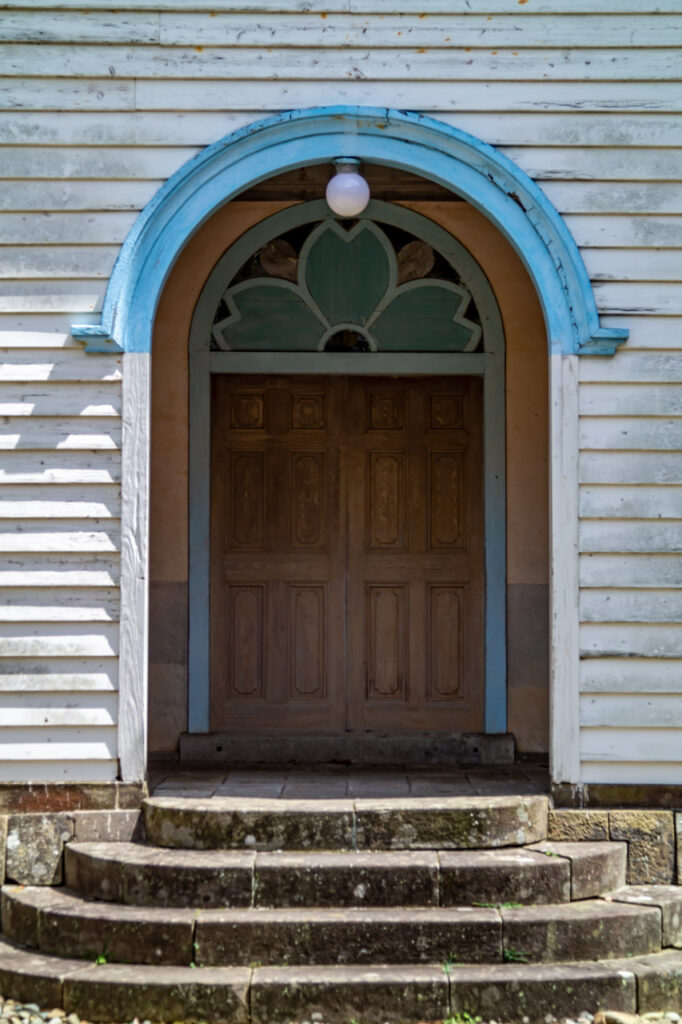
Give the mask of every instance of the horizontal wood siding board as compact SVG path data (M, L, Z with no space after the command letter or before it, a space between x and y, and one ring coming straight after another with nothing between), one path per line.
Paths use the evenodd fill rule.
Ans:
M262 47L269 39L278 47L360 48L421 47L449 48L447 46L498 48L544 47L549 42L553 47L594 46L596 40L607 40L613 47L670 46L682 40L682 18L671 14L664 23L656 16L639 15L636 20L618 15L597 13L565 14L558 18L537 13L517 14L518 9L494 16L432 12L429 17L417 20L401 13L387 13L383 17L361 16L350 12L317 14L305 11L280 13L276 23L264 22L259 12L181 12L160 10L159 14L127 11L98 18L84 18L67 11L54 11L48 20L40 11L14 11L0 20L0 39L9 42L46 43L127 43L135 45L160 42L164 46Z
M5 587L0 593L0 622L117 622L120 614L120 594L118 588L17 588Z
M302 11L320 13L343 13L347 11L385 15L397 13L422 14L424 10L424 0L306 0ZM126 7L126 11L235 11L234 0L130 0ZM504 14L509 12L509 0L430 0L429 9L432 13L483 14ZM599 7L601 11L619 14L680 13L676 0L600 0ZM590 13L594 11L594 0L534 0L531 12L557 14ZM0 9L25 10L43 9L52 11L82 9L84 0L1 0ZM291 11L290 0L240 0L239 9L244 12L265 13L287 13ZM89 0L88 9L95 11L111 11L111 0ZM520 5L518 14L528 10Z
M60 181L52 182L10 179L3 182L0 194L0 209L7 210L42 211L82 210L93 211L105 210L141 211L163 184L163 179L147 180L113 181Z
M656 591L648 590L606 589L583 589L580 596L580 611L581 621L592 623L632 622L649 623L673 623L682 621L682 591L673 589Z
M62 246L57 249L53 246L30 246L3 246L0 250L0 278L62 278L66 276L76 278L109 278L119 251L119 246L113 245L91 246L86 245Z
M619 247L641 249L657 247L679 247L682 218L678 215L661 216L653 214L618 215L600 216L581 214L567 214L564 219L576 242L581 247Z
M39 59L44 74L54 77L100 77L103 64L113 70L112 77L135 78L178 78L207 77L233 79L285 79L356 78L359 64L364 78L388 81L435 79L507 79L572 80L677 79L680 67L674 49L618 49L618 59L614 61L614 51L604 47L551 49L544 47L521 49L492 49L484 46L477 53L475 62L467 49L426 47L373 49L367 48L330 49L320 60L320 49L316 47L279 48L245 47L167 47L107 45L104 52L102 46L75 46L44 43L38 48L30 44L6 44L0 44L0 63L6 76L26 76Z
M629 784L638 785L679 785L679 781L682 774L682 764L679 760L668 763L626 761L614 763L589 761L583 758L581 770L581 782L586 783L599 783L625 785Z
M630 351L626 349L620 351L613 359L598 357L580 360L580 382L590 382L633 383L644 382L659 383L682 382L682 351L672 352L654 351L650 352Z
M607 657L597 659L591 658L582 660L580 664L580 689L584 693L682 693L682 659L650 659L638 658Z
M21 383L50 381L51 383L66 382L121 381L121 358L107 354L99 355L87 355L81 345L78 350L66 351L56 350L45 356L34 350L10 349L0 350L0 382L7 381Z
M116 417L121 415L121 391L120 382L97 383L55 383L49 382L19 386L15 383L0 383L0 416L53 416Z
M114 623L109 624L99 623L95 625L75 623L0 623L0 643L5 657L15 658L20 657L107 657L118 654L118 625Z
M28 760L0 760L0 783L35 782L38 775L42 783L110 782L116 779L118 774L118 762L116 758L99 759L94 760L87 757L78 759L78 751L72 752L70 756L61 756L54 750L52 758L41 756L38 764L30 751Z
M544 82L540 93L535 82L497 82L493 81L459 82L456 90L444 90L440 82L419 81L406 84L397 83L392 87L391 100L399 109L407 102L412 108L433 114L499 111L507 114L520 112L585 113L611 112L682 113L682 101L677 82ZM293 80L275 82L250 81L248 85L216 79L195 80L184 80L180 91L176 83L167 79L138 79L135 88L135 106L138 111L204 111L233 109L238 95L240 109L260 114L277 109L284 101L294 109L310 104L309 83ZM356 80L351 82L323 81L315 83L323 97L336 89L336 102L380 107L386 100L385 86L381 83ZM42 83L36 83L37 95L26 86L28 79L8 79L5 86L8 109L51 109L49 89L42 89ZM79 101L79 84L83 90L90 80L49 79L60 92L61 109L70 110L69 99L75 109ZM108 99L109 109L116 109L113 100ZM88 110L86 94L82 108ZM107 82L101 87L106 97Z
M586 484L598 483L609 484L682 484L682 452L606 452L583 452L580 457L580 482Z
M585 248L582 254L588 272L592 281L670 281L679 283L681 254L679 249L654 249L646 250L636 249L628 250L613 248ZM637 347L631 332L628 342L630 348ZM647 322L648 333L652 337L654 325ZM680 343L680 324L677 324L677 343Z
M595 554L582 554L580 558L580 583L582 587L634 588L639 587L657 589L675 587L682 587L682 559L676 554L657 555Z
M43 692L21 694L0 692L0 717L3 727L31 727L52 729L67 726L77 726L109 727L117 725L118 696L114 693L85 694L79 691L64 691L58 693L47 693Z
M682 694L670 695L629 694L583 695L580 701L580 719L582 727L611 728L675 728L682 719Z
M580 629L580 648L582 657L637 656L657 658L677 658L682 656L682 624L647 624L633 623L623 624L599 623L582 623Z
M108 658L38 658L0 659L0 692L14 693L76 691L81 692L116 692L118 688L118 659L112 656Z
M584 728L581 733L581 754L584 761L631 762L671 762L677 765L678 775L682 766L682 749L679 742L679 730L675 728L667 729L651 729L643 728L615 729Z
M583 520L598 519L608 522L614 519L678 519L682 511L682 486L652 486L594 485L580 487L580 514Z
M76 450L119 449L121 442L121 427L119 418L111 418L111 422L105 418L75 417L68 419L56 417L7 417L0 429L0 449L55 450L53 449Z
M0 725L0 761L53 760L108 760L116 756L116 728L112 726L106 727L59 727L51 731L28 727L14 727L6 728Z
M625 519L615 521L590 519L581 521L580 530L580 551L585 552L647 553L663 553L682 552L682 520L637 520Z
M136 212L120 212L98 211L96 215L91 212L44 212L38 217L25 213L0 213L0 234L5 244L36 245L117 245L124 241L136 218Z
M72 521L76 519L94 519L98 521L120 517L120 488L115 485L97 485L81 486L53 485L48 488L32 485L4 485L2 489L2 502L0 506L0 521L6 519L26 520L53 519L67 519Z
M156 181L168 177L200 151L196 147L138 147L132 150L114 147L96 147L84 149L77 147L52 147L48 148L16 146L7 148L3 153L2 174L3 179L92 179L96 181L115 179L150 179ZM666 155L670 151L662 151L661 160L665 163Z
M682 382L666 384L584 383L580 389L580 413L585 416L673 416L682 415Z
M118 554L109 556L68 553L50 554L25 553L19 556L4 555L0 557L0 587L24 587L28 588L43 587L118 587L120 571Z
M626 282L597 281L593 287L598 309L602 312L613 314L636 314L666 315L678 317L682 316L682 284L670 282Z
M682 418L650 417L624 417L582 416L580 422L580 444L582 450L682 450Z
M0 464L0 484L58 484L62 485L87 484L121 484L121 465L120 450L104 449L97 452L83 452L60 449L53 451L29 452L4 450Z
M186 112L142 111L101 114L96 112L39 112L15 111L7 114L0 123L0 144L55 146L200 146L209 144L267 114L288 108L287 83L277 79L281 100L272 108L257 112L236 106L234 96L229 110L209 112L191 110ZM578 138L582 147L594 146L679 147L682 143L682 114L636 114L626 117L619 113L511 113L501 118L498 112L454 112L449 108L436 112L440 120L477 136L491 144L501 146L572 146ZM342 82L314 82L315 102L319 105L360 102ZM406 83L401 98L400 84L390 83L391 102L411 105L411 83ZM454 73L445 83L458 89L460 82ZM515 83L503 82L505 88L512 89ZM251 82L244 84L245 93L251 90ZM174 89L180 89L178 82L171 82ZM349 93L339 96L347 88Z

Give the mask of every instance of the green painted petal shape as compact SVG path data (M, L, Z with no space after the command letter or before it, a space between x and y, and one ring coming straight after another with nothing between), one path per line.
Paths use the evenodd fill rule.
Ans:
M255 279L238 286L228 294L228 302L233 314L216 327L231 349L253 351L315 351L325 327L309 308L296 287L285 281L274 279Z
M409 283L398 290L396 296L370 327L380 351L449 351L454 352L471 351L477 346L481 331L480 327L463 316L468 304L468 293L452 284L430 280Z
M384 296L390 281L390 258L388 254L389 240L377 229L373 230L362 222L357 229L347 233L332 221L325 223L313 239L305 259L305 281L310 294L330 324L353 324L364 325L373 313Z

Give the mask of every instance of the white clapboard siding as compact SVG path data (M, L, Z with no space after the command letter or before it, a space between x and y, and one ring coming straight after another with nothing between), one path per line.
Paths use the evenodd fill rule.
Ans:
M48 18L42 11L6 11L0 19L0 41L41 42L62 42L85 43L90 42L143 43L159 41L159 15L153 12L129 12L120 9L115 12L110 11L98 18L86 17L80 12L52 12ZM85 10L88 6L84 0Z
M397 13L422 14L425 6L424 0L298 0L297 6L302 12L329 13L359 12L384 15ZM162 10L232 12L235 8L235 0L129 0L125 10ZM432 13L483 14L509 14L509 0L430 0L429 9ZM663 13L678 14L680 9L676 0L599 0L599 10L604 13L629 14ZM530 11L522 5L514 13L546 13L555 14L594 13L595 7L594 0L534 0ZM23 10L43 9L53 11L83 8L83 0L1 0L0 9ZM290 0L239 0L238 10L260 13L288 13L292 6ZM111 0L88 0L88 10L110 12Z
M581 781L585 783L653 785L679 785L682 774L682 760L673 760L667 763L641 761L608 763L603 761L595 762L588 761L583 755L581 771ZM626 757L628 736L625 732L622 736Z
M80 181L61 180L46 182L42 180L21 180L12 179L3 181L0 190L0 209L9 211L19 209L28 211L55 210L131 210L138 211L142 209L163 184L163 180L109 181L103 182L86 180Z
M622 313L682 316L682 284L669 282L630 282L626 283L597 281L593 288L599 311L614 314Z
M102 114L91 112L36 112L16 111L5 115L0 123L0 144L72 146L200 146L209 144L254 121L254 112L235 105L229 111L205 112L192 110L182 113L152 111L148 112ZM440 120L480 137L491 144L502 146L568 146L579 137L581 146L660 146L663 138L670 147L682 145L682 114L656 115L585 114L515 113L504 117L492 112L465 113L437 111ZM341 102L338 82L314 82L314 105L332 105ZM384 101L400 105L400 84L383 84ZM273 108L259 112L258 118L288 106L286 85L277 81L281 101ZM248 94L251 82L227 83L233 94L233 103L237 101L239 86ZM166 83L173 94L183 89L184 82L173 81ZM349 83L343 101L358 103ZM504 82L505 89L513 90L515 83ZM402 94L409 101L408 82Z
M7 485L2 486L0 508L0 522L4 519L13 519L18 520L46 518L75 520L81 518L107 519L120 517L120 504L121 496L120 487L113 485L54 485L47 489L36 485Z
M598 357L580 360L580 382L590 382L633 383L642 382L661 383L682 382L682 350L675 352L642 352L623 349L614 358ZM679 226L682 228L682 219Z
M118 688L118 661L116 657L94 659L90 658L61 658L44 659L28 658L14 659L4 658L0 659L0 692L49 692L72 691L97 692L115 692Z
M83 416L92 417L99 416L108 417L119 416L121 412L121 386L119 381L107 383L44 383L19 385L4 383L0 384L0 416Z
M118 520L105 520L100 523L96 518L82 521L66 520L4 520L0 521L0 554L26 552L65 552L80 552L93 553L119 551L120 546L120 524Z
M637 520L623 519L616 521L589 519L582 522L580 528L580 551L585 552L657 553L682 552L682 520Z
M630 147L617 147L605 149L593 147L519 147L503 147L505 155L520 166L528 175L540 181L555 179L577 181L593 179L598 181L609 180L627 181L631 179L660 181L669 180L679 182L682 177L679 154L675 149L663 148L634 149Z
M580 422L580 444L583 449L593 450L604 449L646 450L655 449L682 449L682 418L646 417L611 417L583 416Z
M101 279L53 280L46 281L41 278L29 280L0 280L0 312L20 312L41 311L70 312L76 317L82 312L101 312L107 282Z
M118 654L118 625L105 623L89 624L72 623L56 624L48 624L0 623L0 643L4 656L10 658L25 657L106 657Z
M94 453L60 450L46 452L4 451L0 463L0 484L56 484L60 485L97 484L121 484L121 465L120 452L104 449Z
M45 757L46 752L42 746L36 749L35 758L31 756L30 747L27 752L29 760L7 759L0 759L0 782L18 783L22 782L35 783L38 778L42 783L63 782L109 782L115 780L118 774L118 760L109 756L98 761L87 757L76 760L69 759L68 755L60 756L51 746L48 752L53 758ZM78 750L70 755L76 758Z
M115 726L101 727L93 726L56 728L52 730L38 730L28 727L14 727L6 728L0 725L0 761L53 760L106 760L115 757L117 748Z
M110 147L100 147L89 149L53 147L46 148L17 146L9 148L4 153L1 168L3 179L52 179L69 178L103 180L110 179L146 179L159 180L169 176L199 151L196 147L142 147L134 149L125 149Z
M651 729L634 727L629 729L587 728L582 731L582 757L588 761L602 761L657 762L664 761L677 763L679 780L682 769L682 748L679 742L679 728Z
M682 484L682 452L583 452L580 457L580 483L625 484Z
M678 554L658 555L596 554L581 554L580 559L580 583L582 587L608 587L623 588L642 587L649 588L682 587L682 559Z
M631 247L637 249L645 249L653 247L680 247L680 242L682 227L682 217L678 215L637 214L633 215L612 215L600 217L582 214L567 214L564 218L565 222L579 247Z
M682 100L677 82L544 82L540 92L534 82L458 82L456 90L444 89L442 83L425 81L391 84L391 103L399 109L406 101L414 109L436 113L485 111L534 112L618 112L682 113ZM235 83L218 79L184 80L182 86L164 79L139 79L135 87L136 110L181 111L231 110L235 102ZM9 79L0 88L0 103L5 88L7 109L116 109L115 100L107 91L108 82L100 82L100 108L90 101L90 80L46 79L55 85L56 107L50 104L50 91L39 82L31 89L31 79ZM284 82L250 81L248 88L239 89L239 108L259 114L278 109L283 101L295 109L310 104L310 89L308 83L289 80ZM383 82L369 82L361 79L350 82L317 82L315 87L324 97L335 88L338 103L379 106L386 102L386 90Z
M600 318L603 325L609 327L626 327L629 332L627 346L628 352L637 349L678 349L682 347L682 318L643 316L619 316L605 315ZM647 251L637 250L641 254L642 259L646 259L648 255ZM583 256L588 255L588 250L583 250Z
M583 589L580 596L580 614L583 622L660 622L665 623L682 621L682 591L673 589L656 591L616 589Z
M3 554L0 558L0 587L14 587L118 587L120 580L119 559L117 555L104 556L98 555L59 553L61 554L23 554L19 556Z
M0 593L0 622L113 622L118 621L120 613L120 592L114 588L41 588L31 589L6 587Z
M83 345L77 349L65 352L57 351L47 353L31 350L24 351L17 349L0 350L0 381L23 382L43 381L60 382L80 382L121 380L121 358L111 354L89 355L84 352Z
M623 727L674 728L679 722L682 715L682 695L609 694L591 695L582 695L580 703L580 722L583 727L607 727L614 728ZM679 758L682 762L682 751Z
M592 658L581 661L581 691L585 693L675 693L682 694L682 660L670 659L653 659Z
M73 321L73 315L55 314L0 314L0 349L45 349L70 348L79 352L83 352L83 344L72 337L69 327ZM97 313L78 313L79 322L97 324L101 319Z
M584 383L580 389L580 413L585 416L655 416L675 416L682 415L682 382L678 384L592 384Z
M540 14L517 14L518 8L493 16L472 13L466 16L436 13L419 20L400 14L388 14L380 19L349 13L329 13L323 18L307 12L281 14L276 20L263 19L259 12L209 13L162 11L158 14L124 11L94 20L69 12L55 12L47 20L41 12L14 12L0 22L0 39L11 42L142 43L159 42L164 46L228 46L259 47L270 41L278 47L316 47L336 49L347 47L490 47L532 48L550 44L555 47L593 46L595 40L607 40L611 47L670 46L682 43L682 18L671 14L665 21L655 16L639 16L634 27L632 18L600 13L565 15L559 19Z
M623 624L605 624L583 623L580 628L581 655L585 657L602 656L638 656L647 657L678 658L682 656L682 624L638 624L628 623L626 628Z
M584 213L615 214L631 213L648 214L682 214L682 184L663 182L643 183L611 182L606 189L600 182L584 181L542 181L542 190L561 213Z
M473 59L470 50L456 46L403 48L339 48L322 51L317 47L273 48L245 47L167 47L106 45L106 58L112 77L168 78L211 77L234 79L272 79L281 78L315 79L363 77L388 81L418 79L492 79L527 80L534 75L540 80L620 80L624 78L675 79L680 74L675 49L620 48L617 61L609 48L585 48L479 49ZM43 72L51 76L100 77L102 69L101 47L57 45L47 43L40 46L40 59ZM36 58L34 46L21 44L0 44L0 65L7 76L26 76Z
M10 213L0 212L0 237L5 245L82 245L119 244L124 241L137 216L136 212L111 212L107 211L87 212L45 212L38 218L32 213Z
M28 77L21 79L9 79L0 82L0 107L5 110L22 109L51 110L133 110L135 106L135 83L127 81L115 81L103 78L75 82L59 78L45 78L39 79Z
M61 246L57 253L52 246L25 246L0 246L0 278L61 278L67 277L109 278L120 247L107 245L97 246L80 245L76 246Z
M642 519L678 519L682 513L682 487L673 485L665 486L649 486L601 485L596 484L580 487L580 514L583 519L601 519L606 521L623 518Z
M592 281L664 281L679 282L681 274L680 267L682 255L679 249L667 249L637 250L585 248L582 254L583 260ZM676 341L678 345L682 342L680 325L678 323ZM677 153L676 158L679 167L681 157ZM647 323L648 336L652 325Z
M90 695L79 692L63 691L55 694L41 693L18 694L0 693L0 721L3 727L66 727L102 726L109 727L117 724L118 694L102 694Z
M65 419L54 417L6 417L0 426L0 449L27 449L32 450L71 449L90 450L119 448L121 441L120 418L88 417L76 417Z

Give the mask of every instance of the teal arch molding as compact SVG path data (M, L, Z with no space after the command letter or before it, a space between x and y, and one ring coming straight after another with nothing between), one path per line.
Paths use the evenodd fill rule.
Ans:
M610 355L629 336L626 329L601 328L592 288L577 246L557 211L530 178L503 155L473 136L422 115L385 109L342 106L288 112L250 125L218 141L188 162L161 188L140 215L124 243L107 288L100 326L73 324L72 336L86 344L86 351L150 352L156 306L169 271L190 237L219 208L250 185L279 173L346 155L409 171L441 184L466 199L496 225L518 253L533 282L544 312L550 353Z

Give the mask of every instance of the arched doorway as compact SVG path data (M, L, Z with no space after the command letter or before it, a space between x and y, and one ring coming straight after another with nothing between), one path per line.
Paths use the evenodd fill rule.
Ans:
M227 251L208 278L193 319L190 350L191 434L203 440L212 432L212 469L205 444L194 444L191 465L190 731L211 733L247 729L269 733L391 731L504 733L506 729L506 650L504 450L504 347L500 314L487 278L465 248L431 220L398 205L373 201L358 221L339 225L322 200L290 207L257 224ZM206 664L210 667L210 698L206 686Z
M73 325L71 333L93 351L120 349L123 353L123 472L119 746L122 779L143 779L146 771L149 499L148 480L150 459L149 416L150 353L155 312L168 274L189 240L214 212L249 186L282 171L350 156L418 173L465 198L501 231L524 263L544 311L549 356L551 437L551 741L552 776L555 782L579 781L577 494L577 357L579 353L610 354L628 336L626 331L601 328L590 283L574 242L557 212L528 177L496 151L471 136L430 119L394 111L341 107L289 113L247 128L215 144L185 166L156 194L129 234L111 278L103 309L101 327Z

